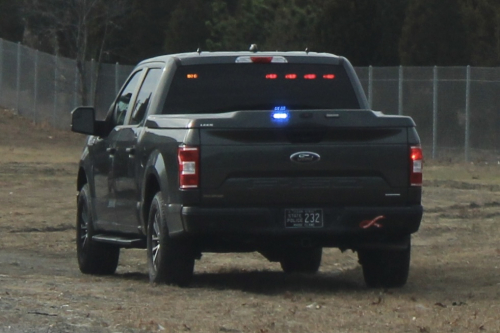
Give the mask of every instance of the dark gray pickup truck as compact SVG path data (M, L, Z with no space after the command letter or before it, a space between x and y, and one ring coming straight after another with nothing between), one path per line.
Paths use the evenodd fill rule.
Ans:
M357 251L366 284L370 287L397 287L406 284L410 264L411 234L418 231L422 216L421 195L423 157L415 124L410 117L390 116L370 110L361 86L352 66L345 58L329 54L306 52L198 52L163 56L143 61L134 69L110 108L105 120L95 120L95 108L81 107L72 111L72 131L89 135L80 161L77 182L77 253L80 271L92 274L113 274L117 267L120 248L146 248L151 283L163 282L185 286L192 280L194 263L205 252L237 252L258 251L269 260L279 262L286 273L316 273L320 267L323 246Z

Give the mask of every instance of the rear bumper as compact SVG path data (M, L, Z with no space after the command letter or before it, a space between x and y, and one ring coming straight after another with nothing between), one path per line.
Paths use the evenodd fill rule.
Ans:
M184 207L176 205L169 207L170 215L176 215L181 217L183 228L182 234L198 237L218 237L241 238L256 236L266 239L294 239L308 239L326 246L331 243L331 246L337 246L342 243L350 243L348 247L357 242L363 243L367 240L384 239L393 236L409 235L417 231L420 225L423 213L423 206L417 205L398 207L350 207L328 208L322 207L324 217L322 228L285 228L284 207L278 208L226 208Z

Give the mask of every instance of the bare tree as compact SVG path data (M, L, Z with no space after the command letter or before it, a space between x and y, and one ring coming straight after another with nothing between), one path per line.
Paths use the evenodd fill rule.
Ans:
M99 67L105 54L109 52L107 48L107 43L113 32L120 28L119 22L125 15L130 7L130 0L24 0L25 34L25 43L35 47L40 46L47 51L60 55L76 59L77 67L80 81L82 104L87 104L94 100L95 90L90 92L87 83L91 82L90 86L95 87L99 72ZM96 70L92 78L90 76L88 62L91 58L97 62Z

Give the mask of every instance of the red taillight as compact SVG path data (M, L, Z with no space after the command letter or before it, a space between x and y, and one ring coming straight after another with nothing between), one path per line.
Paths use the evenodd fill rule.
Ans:
M182 189L189 189L198 188L199 184L199 148L195 147L185 147L178 147L179 178L179 187Z
M266 79L277 79L278 75L276 74L267 74L266 77Z
M410 149L410 186L422 186L423 179L422 175L423 165L423 157L422 148L419 146L412 146Z
M323 75L324 80L325 79L331 79L329 80L334 79L335 79L335 75L333 74L327 74Z
M285 79L295 79L297 78L297 74L286 74L285 77Z
M316 74L306 74L305 76L304 74L304 79L310 79L308 80L316 79Z

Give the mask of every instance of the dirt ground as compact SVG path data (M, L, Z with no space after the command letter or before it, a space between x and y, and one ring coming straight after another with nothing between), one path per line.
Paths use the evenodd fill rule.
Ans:
M269 262L258 254L206 254L196 263L194 284L188 289L148 284L145 250L122 250L117 274L110 277L87 276L79 273L75 251L75 184L77 163L83 142L82 136L31 123L6 111L0 111L0 332L352 332L500 332L500 165L480 164L444 165L425 163L424 205L426 210L421 230L414 237L411 269L408 283L403 289L373 290L365 287L355 253L342 253L335 249L326 249L319 274L312 276L298 275L284 276L278 264Z

